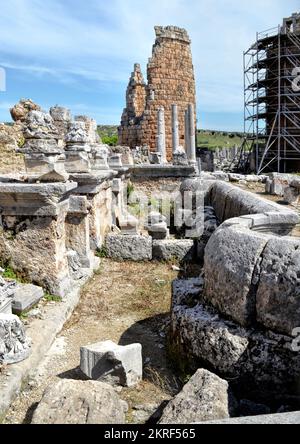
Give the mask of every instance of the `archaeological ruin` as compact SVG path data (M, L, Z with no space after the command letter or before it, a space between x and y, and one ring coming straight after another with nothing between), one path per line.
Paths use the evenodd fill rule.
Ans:
M136 64L130 78L126 94L126 107L123 113L119 130L119 144L132 147L130 148L148 146L151 152L157 151L157 137L160 137L159 126L157 115L158 111L164 112L164 118L166 126L165 138L166 156L168 160L172 159L172 153L180 147L187 149L186 118L190 115L191 124L195 130L196 124L196 102L195 81L191 50L191 42L186 30L175 27L160 27L155 27L156 39L147 67L147 84L144 80L140 65ZM178 122L175 136L171 131L174 114ZM174 110L174 105L178 106Z
M60 424L192 424L216 422L300 423L300 180L298 174L282 174L275 169L259 174L247 174L236 167L252 156L245 148L218 148L213 155L207 150L197 151L195 83L191 52L191 41L186 30L173 26L156 26L156 39L148 65L146 84L140 66L136 63L128 85L118 144L114 147L102 142L95 120L85 115L73 116L69 109L57 105L46 111L32 101L23 99L11 109L13 124L0 124L0 141L4 154L11 153L12 161L0 175L0 418L5 423ZM299 38L298 17L296 13L280 28L285 43L291 31L295 46ZM292 130L293 138L300 135L295 117ZM269 107L270 115L274 114L274 102Z

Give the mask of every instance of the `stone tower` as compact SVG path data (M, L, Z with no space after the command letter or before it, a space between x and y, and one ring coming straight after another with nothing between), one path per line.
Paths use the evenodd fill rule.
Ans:
M132 147L148 145L151 151L156 151L157 121L157 112L162 106L165 111L166 143L167 157L169 161L172 157L172 105L178 105L179 135L180 145L185 146L185 111L190 103L196 107L195 81L191 50L191 42L186 30L174 26L160 27L155 27L156 39L152 52L152 56L149 60L147 68L147 86L145 83L141 72L140 65L136 64L128 85L126 100L126 108L123 113L119 133L119 144ZM195 114L195 127L196 125L196 112Z

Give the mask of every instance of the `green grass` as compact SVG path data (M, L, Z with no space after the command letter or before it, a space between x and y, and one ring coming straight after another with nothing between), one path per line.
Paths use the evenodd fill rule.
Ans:
M240 147L242 143L243 139L243 133L235 132L218 131L210 130L198 130L197 135L197 146L200 148L207 148L211 150L215 150L217 148L232 148L236 146ZM98 132L103 142L104 143L113 146L117 145L118 137L118 125L98 125Z
M62 300L63 299L59 296L50 294L51 293L45 293L44 295L44 299L48 302L61 302Z
M107 258L108 256L108 252L106 247L104 246L100 247L102 248L97 249L95 253L96 257L101 258Z
M3 278L18 281L19 279L15 272L14 271L10 266L6 266L5 269L4 273L2 274Z
M202 130L198 130L197 137L197 146L200 148L207 148L211 150L215 150L217 148L232 148L235 146L240 147L243 141L243 133L235 133L214 131Z

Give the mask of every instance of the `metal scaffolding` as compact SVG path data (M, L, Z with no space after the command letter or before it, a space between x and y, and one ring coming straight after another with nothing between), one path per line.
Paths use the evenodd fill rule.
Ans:
M294 82L300 66L300 14L293 14L292 18L284 20L284 26L279 26L257 34L256 41L244 54L244 128L245 138L241 152L249 153L247 167L255 171L259 174L272 171L277 172L300 171L300 90Z

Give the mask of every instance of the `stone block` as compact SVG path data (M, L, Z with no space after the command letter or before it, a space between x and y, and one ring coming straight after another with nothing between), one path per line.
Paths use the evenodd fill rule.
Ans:
M17 316L10 314L0 313L0 364L12 364L17 363L26 359L29 355L31 351L30 348L30 342L26 336L24 327L21 321Z
M204 298L215 307L223 314L228 316L243 326L249 325L255 321L256 311L255 286L258 282L259 278L259 273L258 264L264 248L270 236L252 231L239 225L226 226L226 222L212 235L206 247L204 261L205 285Z
M158 424L190 424L195 422L230 418L230 400L229 387L227 382L216 375L204 369L199 369L192 377L189 381L183 388L181 392L170 401L164 410L161 418Z
M128 409L126 403L120 400L114 389L106 384L92 381L82 381L63 379L49 385L45 391L39 404L33 415L32 424L120 424L125 423L125 411Z
M188 305L198 303L203 290L204 284L204 279L200 277L199 278L177 279L172 282L172 305L173 307L184 304Z
M119 260L145 261L152 260L152 238L148 236L134 235L128 235L110 234L106 236L106 246L109 257Z
M91 167L91 162L90 157L88 153L83 151L66 151L66 155L65 168L68 173L87 173L90 171Z
M142 379L143 368L142 353L142 348L141 344L133 344L125 346L121 346L116 344L111 341L106 341L80 348L80 367L84 374L91 379L108 383L112 385L120 385L128 387L136 386Z
M8 314L12 314L12 299L10 298L0 298L0 315L1 313Z
M40 301L44 294L44 292L42 288L35 285L29 284L18 284L13 297L12 306L13 313L19 315L22 313L26 312Z
M170 341L172 353L175 349L181 361L190 364L191 368L197 368L203 363L222 377L230 378L233 389L237 389L245 398L256 395L261 398L270 396L274 399L274 393L278 393L282 396L295 395L295 388L298 383L300 375L300 353L293 350L293 338L268 331L256 331L252 328L245 329L223 317L214 309L201 303L191 307L183 303L172 308L170 334Z
M286 334L291 336L294 329L300 327L300 242L299 238L275 237L268 241L263 253L260 268L260 277L256 297L256 302L257 320L267 328L280 333Z
M153 250L152 255L155 260L167 261L175 259L179 261L189 262L193 259L195 251L194 246L194 241L192 240L183 239L179 240L175 239L169 239L165 240L153 240Z

